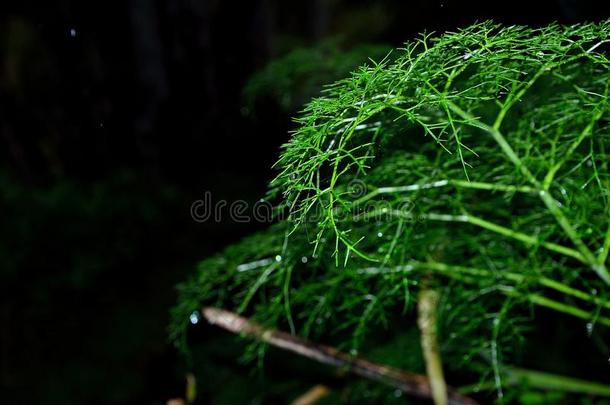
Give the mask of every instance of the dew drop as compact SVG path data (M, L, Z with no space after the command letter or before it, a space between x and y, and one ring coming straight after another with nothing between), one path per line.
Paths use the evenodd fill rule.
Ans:
M275 256L275 261L277 262L281 262L282 258L282 256L278 255Z
M189 317L190 323L194 325L198 323L200 319L200 315L199 314L197 311L193 311L190 315Z
M590 322L586 324L586 327L587 333L589 337L591 336L593 332L594 326L592 322Z
M307 263L308 262L308 258L305 256L304 255L301 259L302 264L303 263Z
M378 231L377 236L381 238L382 236L383 238L383 233L381 232L379 232Z

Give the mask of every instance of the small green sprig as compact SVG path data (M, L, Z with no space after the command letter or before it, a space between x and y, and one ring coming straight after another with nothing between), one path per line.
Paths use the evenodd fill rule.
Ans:
M490 372L499 396L502 392L502 364L516 347L525 343L523 332L535 324L530 307L540 307L586 321L588 331L599 325L610 326L608 255L610 240L609 104L610 66L606 51L610 38L610 21L565 27L557 25L536 29L482 23L441 36L425 35L396 52L391 59L360 68L348 77L327 87L322 96L311 101L297 121L298 127L282 151L269 192L290 215L284 221L203 263L196 279L181 286L181 301L175 312L175 337L185 328L188 314L203 302L239 310L275 326L288 326L295 334L337 336L337 345L357 352L373 327L387 327L397 316L413 320L413 302L422 280L441 294L439 313L441 348L450 364L468 367L485 379ZM487 367L475 364L482 352L486 361Z

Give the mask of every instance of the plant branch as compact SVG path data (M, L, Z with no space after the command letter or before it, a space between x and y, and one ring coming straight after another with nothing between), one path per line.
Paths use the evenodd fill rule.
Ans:
M610 386L608 385L549 373L512 367L503 367L502 372L504 376L504 384L510 386L514 386L526 383L529 388L584 394L599 396L610 397ZM462 387L458 388L461 393L466 394L473 392L495 389L495 385L492 381Z
M388 268L371 267L360 269L359 273L368 275L403 272L407 273L419 270L425 270L434 271L447 277L469 283L478 282L476 280L493 278L495 273L486 269L465 267L437 262L421 262L411 261L405 265ZM514 291L513 287L500 289L504 294L519 297L530 302L535 305L580 318L589 321L593 320L606 326L610 326L610 318L594 315L576 306L552 300L538 294L531 293L527 294L520 294ZM532 278L532 282L559 292L605 308L610 308L610 302L545 277ZM526 276L517 273L503 272L497 275L516 283L526 282Z
M555 199L547 192L531 172L523 163L517 154L506 140L504 136L496 126L490 126L482 122L471 114L463 110L453 102L447 101L451 109L463 118L471 122L471 125L484 130L490 134L498 144L509 160L513 162L523 175L533 186L539 190L539 196L568 237L574 244L588 265L592 268L606 284L610 285L610 276L604 264L599 264L596 258L590 250L584 243L556 203Z
M457 222L468 223L522 242L528 245L541 246L547 249L563 255L571 257L585 264L589 264L578 251L555 243L542 241L537 238L491 222L475 216L469 215L455 215L445 214L429 213L418 216L418 218L436 221ZM364 219L381 215L391 215L399 218L403 218L413 220L417 218L410 213L405 213L399 210L393 210L384 209L380 210L374 210L358 217Z
M407 192L435 188L445 187L451 185L462 188L492 191L516 192L527 193L538 193L537 189L527 186L521 186L497 184L483 182L479 182L447 179L448 180L441 180L419 184L414 184L403 186L392 186L375 188L370 192L352 203L355 207L381 194L389 194Z
M375 363L359 357L354 357L339 351L335 348L306 341L285 332L265 328L258 324L244 317L223 309L211 307L206 307L201 310L203 315L208 322L233 333L256 338L271 345L297 354L315 361L335 367L347 368L352 373L368 379L384 383L413 396L426 399L432 399L432 390L426 377L384 365ZM454 389L448 387L447 392L449 403L453 405L474 405L478 403L470 398L460 394Z
M421 344L426 366L427 373L432 391L432 395L435 405L447 405L447 393L445 380L442 366L442 362L438 345L437 330L437 311L439 296L436 291L429 289L425 289L420 292L418 299L418 316L417 321L421 334Z

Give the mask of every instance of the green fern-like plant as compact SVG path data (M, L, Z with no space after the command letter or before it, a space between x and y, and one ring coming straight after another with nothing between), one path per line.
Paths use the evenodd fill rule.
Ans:
M438 290L441 297L439 305L439 338L446 369L476 374L481 383L490 382L499 398L508 379L505 364L517 362L516 349L527 345L528 330L536 328L539 313L580 320L588 332L607 337L610 320L608 253L610 246L610 155L609 62L610 21L568 27L553 25L538 29L485 23L442 35L424 35L396 52L391 60L360 68L346 78L326 88L322 96L311 101L298 119L298 128L284 148L277 165L280 174L271 182L269 199L277 201L281 222L201 263L196 277L180 286L181 299L174 311L173 337L179 340L188 324L188 314L204 303L225 307L304 336L325 339L354 352L366 348L368 339L380 328L395 334L415 325L413 305L421 288Z
M269 102L269 99L277 101L278 105L282 111L291 114L300 109L305 102L318 95L323 85L341 78L345 76L356 67L371 60L380 60L392 50L389 46L380 44L363 44L348 48L340 38L332 38L323 41L313 47L299 47L272 61L250 78L244 87L243 93L245 103L248 109L255 112L257 102Z

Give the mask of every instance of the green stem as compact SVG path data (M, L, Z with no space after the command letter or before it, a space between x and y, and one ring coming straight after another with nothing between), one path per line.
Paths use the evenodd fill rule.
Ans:
M375 189L352 203L355 206L359 205L370 200L380 194L389 194L406 192L443 187L451 185L462 188L483 190L492 191L518 192L527 193L536 193L539 191L534 188L526 186L521 186L497 184L482 182L478 182L458 180L451 180L447 179L418 184L414 184L403 186L380 187Z
M610 397L610 385L603 384L549 373L512 367L505 367L503 370L506 385L515 386L523 383L531 388L543 390L548 390L581 394ZM495 384L490 381L459 388L459 392L466 395L474 392L483 391L490 391L495 389Z
M430 213L419 216L419 218L437 221L458 222L469 223L519 241L529 245L540 246L560 254L571 257L586 264L589 264L578 251L564 246L549 242L542 241L537 238L493 223L478 217L470 215L455 215ZM362 215L359 217L364 219L381 215L390 215L402 218L414 220L416 219L412 214L394 210L383 209L381 210L375 210Z
M437 262L423 262L410 261L408 264L391 268L372 267L361 269L359 273L371 275L392 272L403 272L407 273L418 270L430 270L451 278L467 283L475 283L477 278L489 279L494 273L485 269L464 267ZM595 318L596 322L610 327L610 318L602 317L597 317L586 311L573 305L563 303L535 294L517 294L512 287L502 290L503 293L525 299L537 305L589 321ZM537 279L533 277L532 282L562 293L610 309L610 303L580 290L559 283L544 277ZM525 281L526 277L516 273L504 272L499 274L506 279L518 283Z
M549 250L568 256L572 257L582 262L586 263L581 254L574 250L554 243L541 241L538 238L515 231L509 228L503 227L478 217L472 216L467 216L467 222L495 232L515 239L531 245L539 245L544 247Z
M590 266L606 284L610 285L610 276L604 264L599 264L597 259L589 249L583 242L549 193L545 191L542 186L517 155L498 128L489 126L463 110L449 100L448 102L451 109L463 118L470 121L473 126L478 127L491 134L507 157L511 160L529 182L536 188L540 190L539 195L549 211L553 216L569 238L574 244L584 259L584 262Z
M609 213L608 225L603 246L598 258L598 261L600 265L605 265L605 263L607 259L610 248L610 215Z
M549 390L555 390L594 395L610 397L610 386L605 384L598 383L547 373L517 368L507 368L506 371L510 379L525 382L533 387Z
M591 313L576 307L553 300L547 298L536 294L526 294L525 297L531 302L536 305L544 307L579 318L590 321L594 318ZM610 326L610 318L599 317L595 319L597 323L602 324L606 326Z

